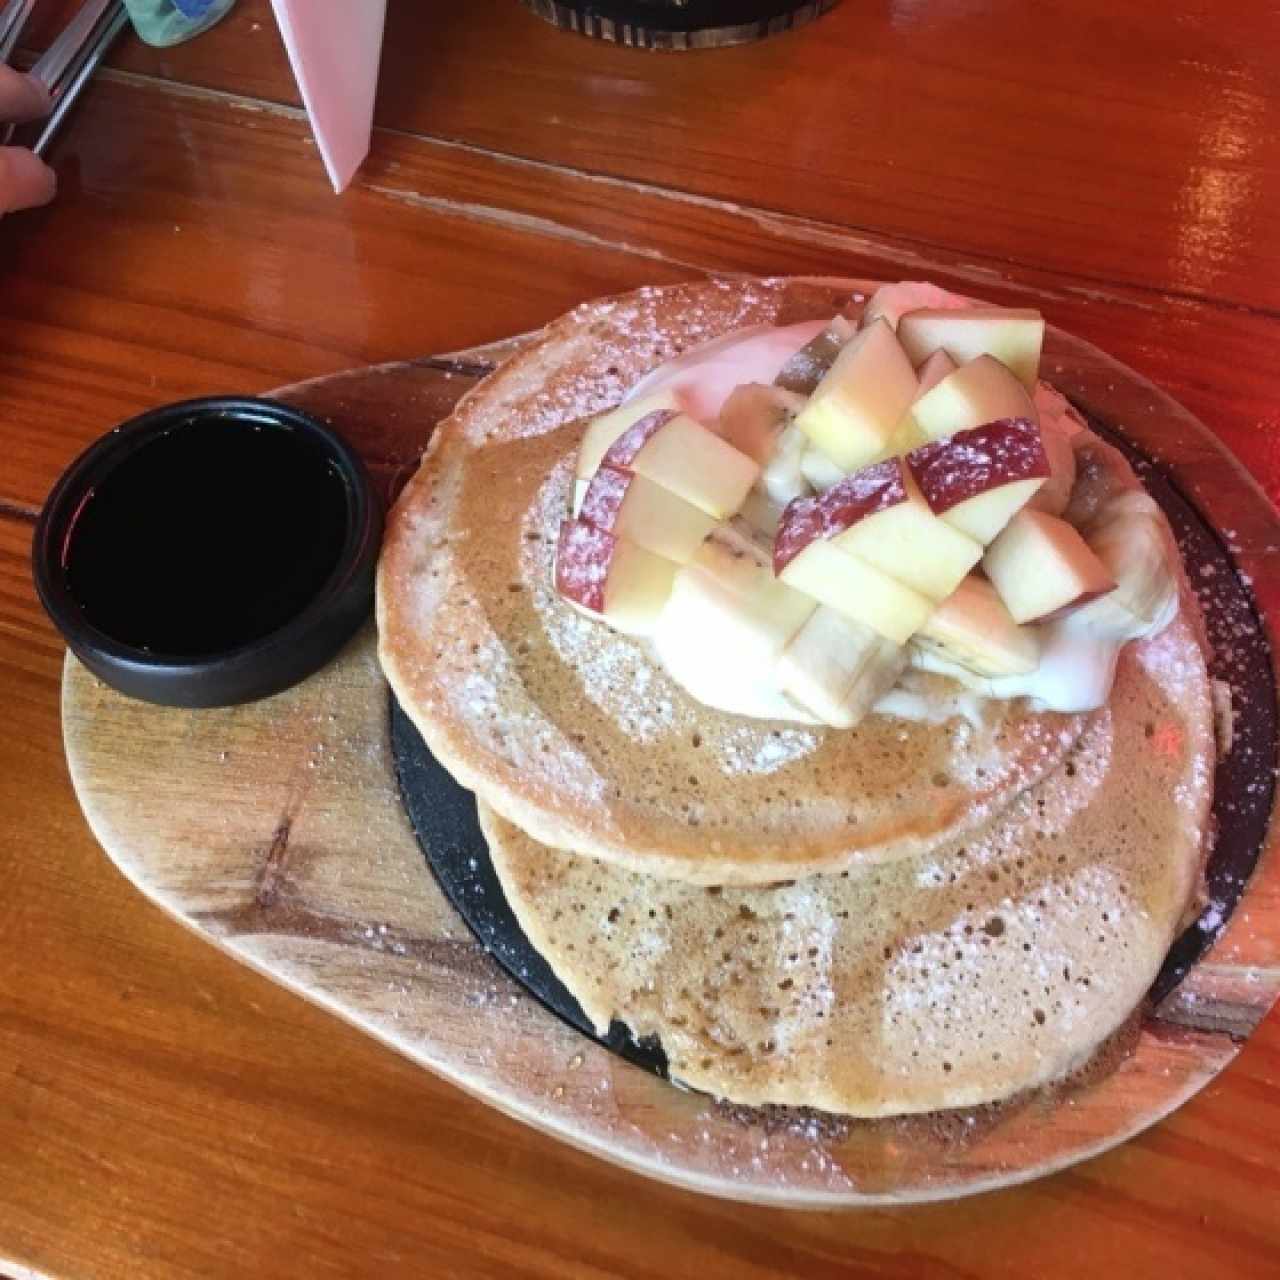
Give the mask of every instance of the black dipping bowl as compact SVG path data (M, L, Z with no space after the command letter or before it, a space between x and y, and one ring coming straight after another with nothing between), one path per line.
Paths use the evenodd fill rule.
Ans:
M32 570L41 602L77 657L99 678L123 693L154 703L191 708L233 705L278 693L316 671L351 637L370 611L382 525L382 508L362 461L337 435L306 414L276 401L220 396L159 408L120 426L88 448L56 483L35 529Z

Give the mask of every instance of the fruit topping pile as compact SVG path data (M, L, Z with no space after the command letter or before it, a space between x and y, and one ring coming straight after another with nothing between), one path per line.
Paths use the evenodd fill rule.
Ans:
M774 382L739 384L708 421L694 417L687 387L659 385L589 424L577 459L572 516L562 524L556 560L556 588L565 600L627 634L658 638L659 653L684 645L781 694L799 718L844 728L856 724L913 664L948 674L993 697L1024 694L1048 647L1106 650L1165 626L1177 609L1176 555L1157 507L1139 490L1111 498L1079 528L1064 519L1076 481L1078 424L1039 413L1037 387L1045 322L1036 311L972 305L925 284L883 286L863 310L859 325L841 314L784 363Z

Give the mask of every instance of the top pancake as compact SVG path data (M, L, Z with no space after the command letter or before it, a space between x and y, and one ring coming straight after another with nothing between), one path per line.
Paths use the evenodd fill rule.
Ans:
M970 702L959 717L950 682L919 676L938 723L920 723L873 715L852 731L746 719L710 710L671 681L641 645L572 610L554 593L552 566L558 525L568 508L573 462L587 418L614 405L642 375L685 349L746 326L826 318L850 304L850 293L810 281L707 282L650 290L586 305L554 324L469 394L441 427L389 520L378 577L379 656L394 690L437 759L493 808L543 844L594 856L649 874L703 884L758 884L920 853L978 824L1057 765L1084 731L1090 717L1030 711L1025 703Z

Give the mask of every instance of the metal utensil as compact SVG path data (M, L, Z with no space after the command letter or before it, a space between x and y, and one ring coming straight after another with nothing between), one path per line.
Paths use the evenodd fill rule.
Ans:
M23 29L34 7L35 0L10 0L0 10L0 63L7 63L11 56Z
M24 136L35 135L31 146L37 155L43 155L55 137L71 107L115 40L129 23L123 0L86 0L82 6L29 71L47 87L54 105L50 116L42 122L24 128ZM6 144L13 138L17 127L0 128L0 144ZM1 24L19 0L12 0L0 16ZM14 40L21 29L15 10ZM29 8L31 0L21 0Z
M93 29L87 44L77 51L56 88L51 88L54 100L54 107L31 148L39 156L43 156L59 131L65 117L115 41L128 24L128 15L121 0L113 0Z
M30 74L41 81L53 94L69 72L78 55L90 42L97 24L112 5L113 0L83 0L81 6L36 62L30 69Z

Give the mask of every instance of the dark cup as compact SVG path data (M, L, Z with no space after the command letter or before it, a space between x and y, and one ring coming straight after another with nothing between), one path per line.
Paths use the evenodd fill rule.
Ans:
M621 44L647 49L680 50L721 47L742 44L803 25L833 7L837 0L521 0L527 8L558 27Z
M191 708L230 705L268 696L297 683L328 661L369 615L383 513L362 461L339 436L308 415L279 402L237 396L184 402L152 411L117 428L88 448L59 479L43 509L33 543L33 575L41 601L73 652L98 678L124 693L154 703Z

